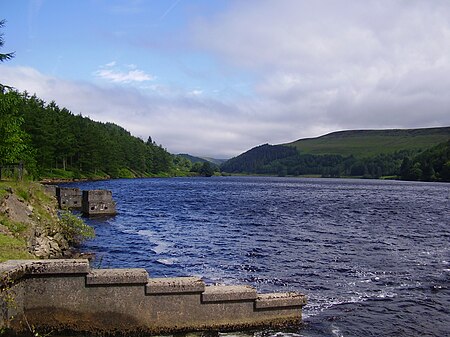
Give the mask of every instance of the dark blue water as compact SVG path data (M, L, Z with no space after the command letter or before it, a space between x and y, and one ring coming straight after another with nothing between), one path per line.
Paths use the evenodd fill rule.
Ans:
M304 309L304 325L291 332L264 331L256 335L324 336L450 336L450 184L387 181L307 179L252 177L215 177L209 178L138 179L77 183L81 189L111 189L118 204L118 216L105 220L88 220L96 229L97 237L82 247L83 251L96 252L95 267L144 267L154 277L198 275L208 283L233 284L250 284L262 292L298 291L308 295L309 303Z

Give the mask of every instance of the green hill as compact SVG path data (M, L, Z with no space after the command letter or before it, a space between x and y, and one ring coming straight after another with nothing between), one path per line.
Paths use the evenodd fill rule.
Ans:
M207 157L198 157L182 153L184 154L177 154L177 156L185 158L189 160L193 163L200 163L209 162L218 166L224 163L227 160L222 159L218 159Z
M366 157L381 154L393 153L399 151L421 151L429 148L439 143L447 141L450 137L450 127L442 127L438 128L408 129L374 130L366 130L344 131L335 132L315 138L301 139L284 145L296 147L301 153L305 153L318 155L329 154L336 154L344 156L352 155L358 157Z
M228 160L226 159L220 159L208 157L202 157L200 158L208 161L211 163L215 164L219 166Z
M447 142L450 138L450 126L440 128L391 130L363 130L334 132L317 138L301 139L291 143L279 145L261 145L227 161L220 167L223 172L234 173L300 176L298 175L317 175L325 177L335 177L346 176L376 178L383 176L400 176L400 168L405 158L414 158L424 151L440 144ZM432 180L443 180L438 171L445 166L441 163L435 167L436 175L425 175Z

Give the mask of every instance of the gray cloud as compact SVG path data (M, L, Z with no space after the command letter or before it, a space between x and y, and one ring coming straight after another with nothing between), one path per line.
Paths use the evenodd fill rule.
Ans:
M420 127L450 124L450 98L447 94L450 76L450 23L450 5L445 1L305 1L291 0L271 1L256 1L234 2L228 11L215 17L197 21L192 27L197 45L215 53L231 65L260 74L262 80L253 87L262 104L271 107L273 123L277 123L278 118L283 118L287 124L298 126L297 135L286 126L286 139L310 135L316 130L331 131L337 129L399 127Z

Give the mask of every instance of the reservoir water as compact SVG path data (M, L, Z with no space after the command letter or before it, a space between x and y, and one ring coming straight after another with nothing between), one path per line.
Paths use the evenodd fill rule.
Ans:
M260 292L277 292L294 291L306 293L309 301L304 310L304 324L291 331L256 331L257 336L434 336L450 336L450 184L370 180L316 179L253 177L213 177L206 178L134 179L76 183L70 185L84 189L110 189L117 203L118 215L113 218L87 221L95 227L97 237L81 246L83 251L96 253L95 267L144 267L153 277L200 275L207 283L252 285Z

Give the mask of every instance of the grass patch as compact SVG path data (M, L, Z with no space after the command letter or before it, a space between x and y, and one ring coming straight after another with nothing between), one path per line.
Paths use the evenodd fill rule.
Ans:
M42 177L45 178L49 178L54 179L52 178L65 179L72 179L76 178L77 174L76 172L69 170L57 169L53 169L51 170L47 170L42 173Z
M118 178L135 178L136 176L132 171L127 168L122 168L117 171Z
M18 235L19 235L27 229L28 227L26 224L18 222L13 222L8 219L1 214L0 215L0 224L8 228L13 234Z
M27 250L26 244L24 240L17 238L10 237L0 233L0 262L3 262L7 260L24 259L36 259Z
M32 219L38 222L44 228L54 226L53 224L57 224L58 220L55 215L53 218L50 210L55 204L55 200L44 192L42 185L32 182L0 181L0 204L3 200L12 191L17 197L22 199L33 207L33 214ZM30 233L30 226L25 223L13 221L9 218L8 214L0 213L0 223L4 228L9 230L12 234L0 233L0 261L4 261L10 259L29 259L34 257L27 251L26 238Z
M30 191L23 187L24 186L19 185L16 189L17 196L22 199L28 202L30 201L31 197Z

